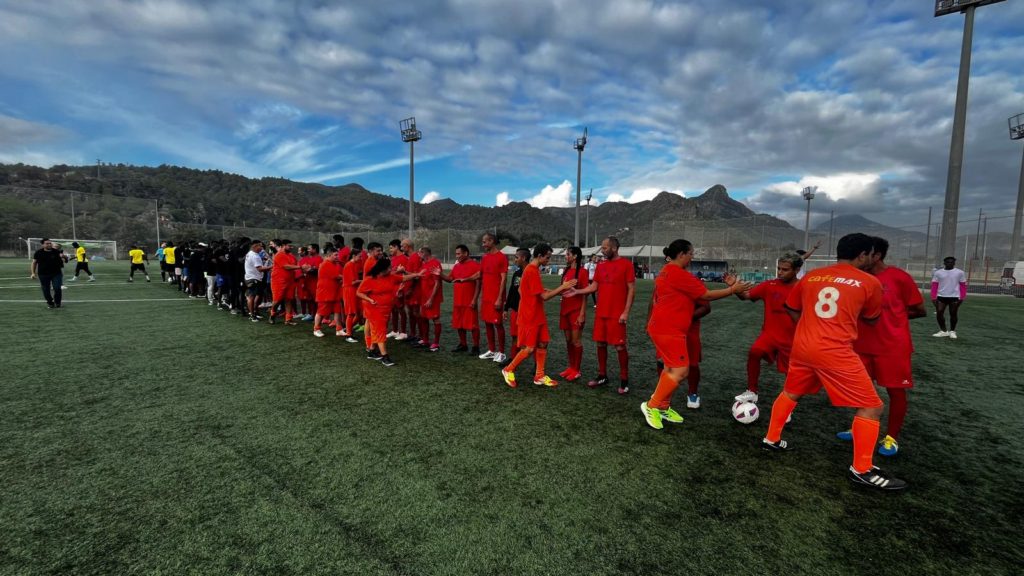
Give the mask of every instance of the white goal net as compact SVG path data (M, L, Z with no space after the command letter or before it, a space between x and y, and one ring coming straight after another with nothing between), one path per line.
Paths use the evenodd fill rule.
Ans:
M71 261L75 260L75 249L72 245L73 241L86 248L86 257L91 261L118 260L118 248L117 241L109 240L71 239L64 239L50 238L51 242L60 246ZM42 238L28 238L26 241L28 258L31 259L34 253L42 247Z

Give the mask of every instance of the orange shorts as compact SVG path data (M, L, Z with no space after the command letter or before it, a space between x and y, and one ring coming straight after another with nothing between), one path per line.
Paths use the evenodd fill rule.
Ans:
M518 334L518 314L517 310L509 310L509 320L510 334L513 339L516 339Z
M767 357L776 363L778 373L786 373L788 369L791 345L785 345L769 335L762 332L751 346L751 351Z
M271 285L273 301L276 302L283 301L294 297L295 284L292 282L285 282L283 283L272 283Z
M664 364L668 368L677 368L691 366L688 347L688 337L684 334L656 334L649 334L655 349L657 356Z
M341 310L341 305L340 301L333 300L335 301L327 301L317 302L317 314L322 317L326 317L335 314L340 314Z
M347 288L343 288L343 310L346 315L356 315L359 299L357 295L357 289L355 288L345 287Z
M542 324L529 326L519 326L517 338L517 343L519 347L528 347L535 348L541 343L546 343L550 341L550 337L548 327L546 321Z
M621 345L626 343L626 325L618 322L618 318L599 318L594 319L593 341L598 342L602 342L613 345Z
M387 318L383 318L379 316L375 315L372 317L366 317L366 325L364 329L369 336L365 339L370 344L380 344L385 342L387 333Z
M454 306L452 313L452 328L458 330L474 330L479 329L479 325L476 308L471 306Z
M851 353L850 357L837 361L828 362L828 368L814 367L796 360L791 360L783 389L788 393L802 395L818 393L823 385L832 404L837 407L870 408L882 407L883 403L879 397L864 365L856 355Z
M581 307L573 310L568 310L563 313L560 313L559 320L559 329L563 331L577 329L582 329L585 324L585 315L583 321L578 323Z
M913 388L911 362L911 355L907 353L895 353L879 355L861 353L859 355L870 377L874 379L879 386L890 388Z

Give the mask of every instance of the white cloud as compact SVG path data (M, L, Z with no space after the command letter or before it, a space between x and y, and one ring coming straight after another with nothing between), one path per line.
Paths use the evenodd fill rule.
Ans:
M508 204L512 201L510 195L506 190L497 194L495 202L495 206L500 207Z
M621 202L634 203L652 200L659 194L664 191L658 188L643 188L633 190L629 197L619 193L610 193L606 198L605 202ZM686 197L682 191L674 190L668 192L682 197Z
M818 186L817 194L824 194L833 200L840 200L844 199L857 200L863 199L872 195L876 192L881 182L881 175L869 173L842 173L826 176L806 176L797 181L789 181L777 183L766 187L767 191L802 197L802 192L805 187Z
M420 202L423 204L428 204L433 202L442 198L441 194L436 191L428 191L423 197Z
M554 207L569 207L575 205L571 200L571 193L574 188L572 183L565 179L561 184L556 187L549 185L545 186L538 194L526 200L530 205L537 208Z

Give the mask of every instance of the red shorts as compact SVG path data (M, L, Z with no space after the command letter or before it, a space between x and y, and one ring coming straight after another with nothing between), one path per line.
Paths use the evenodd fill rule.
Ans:
M357 295L357 289L353 287L343 288L343 308L346 315L356 315L358 306L359 299Z
M429 308L422 305L419 308L419 317L432 320L440 318L441 310L441 304L440 299L436 299Z
M517 343L519 347L528 347L535 348L541 343L546 343L550 341L550 337L548 327L546 321L542 324L527 326L518 326Z
M306 278L303 284L303 294L301 298L306 300L315 299L317 280L316 278Z
M850 357L839 362L829 362L827 368L814 367L795 360L790 362L784 388L787 393L803 395L817 393L823 385L833 406L857 408L873 408L882 407L883 403L877 393L871 379L859 358L852 351Z
M293 298L295 285L293 282L286 282L284 283L272 283L271 285L273 301L277 302Z
M322 317L326 317L335 314L340 314L341 310L341 305L340 301L333 300L335 301L325 301L317 302L317 314Z
M366 317L366 324L364 328L367 335L364 339L370 344L380 344L385 342L387 333L387 318L375 314Z
M909 353L893 353L880 355L859 353L859 355L870 377L874 379L879 386L890 388L913 388L911 357Z
M517 338L518 332L518 314L517 310L509 310L509 322L510 334L513 339Z
M686 367L691 365L689 354L688 337L684 334L656 334L649 334L655 349L656 353L658 357L664 364L668 368L675 368Z
M565 331L565 330L582 329L585 324L585 315L582 322L577 321L580 315L581 308L575 308L577 309L567 310L559 314L559 329Z
M499 324L503 322L502 315L502 310L494 308L494 302L497 298L496 294L495 296L488 298L481 297L480 302L480 318L484 323L491 324Z
M613 345L622 345L626 343L626 325L618 322L618 318L595 318L594 322L593 339L596 342L602 342Z
M479 329L478 315L475 307L469 306L454 306L452 313L452 329L473 330Z
M775 362L779 373L786 373L788 369L791 345L782 343L777 339L768 334L762 332L751 346L751 351L767 357L771 361Z

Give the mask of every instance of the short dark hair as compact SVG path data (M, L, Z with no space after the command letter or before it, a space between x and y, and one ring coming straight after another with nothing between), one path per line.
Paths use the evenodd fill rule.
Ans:
M487 232L483 233L482 238L485 238L490 237L494 243L497 243L497 237L494 233L490 232Z
M369 275L375 277L379 276L386 272L389 272L391 268L391 260L385 256L380 258L368 272Z
M351 242L352 248L355 250L361 250L365 241L360 237L354 237Z
M383 246L378 242L370 242L366 247L367 251L371 251L381 247L382 250Z
M45 243L46 242L51 240L48 238L42 238L41 241L41 243Z
M846 260L851 260L855 259L863 253L871 253L873 245L873 238L863 233L852 233L844 236L838 241L836 253L837 259Z
M335 234L332 238L334 239L335 245L340 247L344 245L344 236L340 234Z
M618 238L614 236L609 236L605 238L607 239L611 245L612 243L617 250L620 246L620 242Z
M531 252L528 248L523 248L521 247L516 250L517 255L524 254L525 254L526 258L530 258Z
M880 254L880 259L884 260L887 255L888 250L890 245L886 239L880 237L874 236L872 239L872 248L873 252Z
M554 251L549 244L544 243L540 243L534 247L533 254L533 258L538 258L546 255Z
M423 246L419 249L429 255L432 255L432 249L428 246Z
M692 243L684 239L676 239L663 249L663 254L670 259L674 260L678 255L692 252L693 247Z
M72 242L72 246L76 248L80 247L78 246L80 245L76 242Z
M402 242L398 239L394 239L389 242L389 247L399 247L400 249L401 243Z
M315 243L310 243L309 246L309 248L311 248L317 251L318 252L320 252L320 248L319 244Z
M455 250L461 250L464 252L469 253L469 248L464 244L460 244L455 247Z

